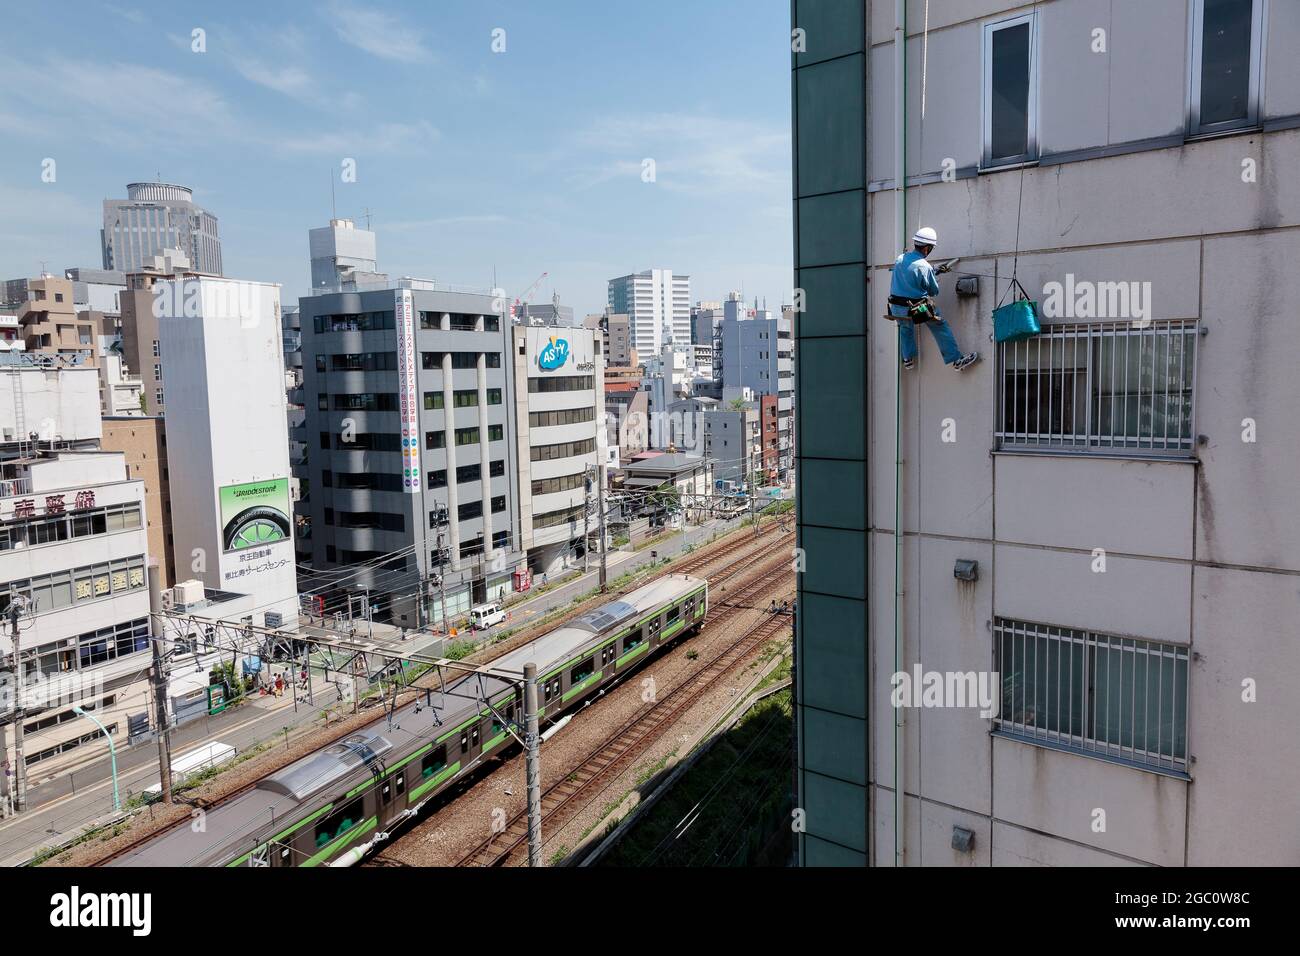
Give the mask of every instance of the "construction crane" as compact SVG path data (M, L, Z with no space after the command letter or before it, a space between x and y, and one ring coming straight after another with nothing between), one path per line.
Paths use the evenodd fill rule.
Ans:
M523 311L534 294L550 273L544 271L528 288L522 296L515 299L511 309L511 317L513 321L518 321Z

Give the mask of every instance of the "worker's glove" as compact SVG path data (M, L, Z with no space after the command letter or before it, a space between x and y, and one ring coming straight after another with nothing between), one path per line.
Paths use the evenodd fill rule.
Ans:
M950 271L951 265L950 263L945 263L939 267L936 271L937 274L944 274Z

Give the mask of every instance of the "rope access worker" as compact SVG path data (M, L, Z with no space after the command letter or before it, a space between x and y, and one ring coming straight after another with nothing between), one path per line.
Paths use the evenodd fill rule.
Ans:
M903 369L914 369L917 355L915 324L918 320L929 326L946 364L960 371L981 360L978 352L962 353L948 323L942 319L932 297L940 293L935 270L927 260L937 243L937 233L932 227L922 227L913 235L914 251L899 255L892 269L888 317L898 322ZM936 271L941 273L948 271L948 264Z

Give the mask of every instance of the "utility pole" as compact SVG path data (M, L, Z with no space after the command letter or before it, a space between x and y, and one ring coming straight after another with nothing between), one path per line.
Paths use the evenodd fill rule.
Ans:
M436 524L439 529L437 535L437 574L441 615L441 628L444 641L449 635L445 588L445 562L443 542L444 538L444 533L441 529L449 523L449 513L444 506L438 504L435 519Z
M170 747L170 734L167 703L167 678L162 650L163 636L163 619L158 561L151 561L148 567L152 656L151 681L153 687L156 713L156 738L158 750L162 804L166 805L172 803L172 789Z
M15 782L14 809L15 813L20 813L26 810L26 777L24 747L24 723L25 719L24 696L24 677L20 654L20 639L19 620L27 599L11 590L8 614L10 619L15 680L14 715L15 750L15 761L14 778Z
M541 866L541 806L537 666L533 661L524 664L525 696L525 715L526 784L528 812L528 866L533 867Z
M589 522L590 512L590 494L592 481L590 468L588 468L584 477L584 507L583 568L584 574L588 569L589 548L590 542Z

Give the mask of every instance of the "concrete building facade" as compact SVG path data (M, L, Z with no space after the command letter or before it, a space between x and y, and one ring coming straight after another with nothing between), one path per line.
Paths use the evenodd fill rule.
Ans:
M171 516L170 470L167 463L166 431L162 416L103 416L102 450L123 453L127 477L143 482L145 517L149 554L158 561L160 586L165 589L177 583Z
M512 328L515 413L516 459L519 463L519 506L521 541L534 575L558 573L578 552L587 531L595 542L597 524L592 510L597 480L603 481L606 442L603 357L600 332L587 329L552 329L519 325Z
M116 741L126 739L137 714L147 728L149 639L148 552L143 520L143 482L127 478L122 455L95 451L27 451L11 456L0 465L5 477L0 482L0 604L7 616L12 601L20 601L20 650L24 671L24 761L29 786L57 775L72 762L102 755L107 748L102 732L70 709L75 705L96 714ZM15 688L9 672L0 681L0 755L9 768L17 758L10 726L15 715ZM13 640L7 626L0 635L0 667L13 672ZM0 777L0 805L4 801L12 776Z
M794 371L792 322L786 315L759 308L747 309L733 292L723 304L726 314L719 328L720 370L725 394L735 389L749 389L756 395L770 395L777 397L778 439L778 474L784 476L792 464L793 447Z
M166 467L174 507L170 518L176 574L183 580L196 579L213 591L254 597L253 624L294 629L299 609L289 482L289 457L278 285L207 276L161 281L156 291L160 341L168 362L170 388L166 416Z
M312 567L325 582L341 576L318 573L356 567L345 588L321 588L332 601L343 591L377 593L380 617L408 627L441 620L444 595L449 619L488 596L496 597L511 586L511 576L522 556L518 511L519 494L510 329L493 295L441 291L431 282L405 279L384 290L300 298L306 461L299 472L307 491L304 514L310 516Z
M179 277L194 277L198 275L190 266L190 260L173 250L168 250L162 254L151 257L141 264L139 271L126 276L127 287L119 295L121 310L120 321L122 354L126 362L141 380L145 411L149 414L162 414L165 410L164 362L159 329L159 316L155 312L155 286L159 281Z
M377 272L376 235L373 231L357 228L351 219L332 219L329 226L309 230L309 245L312 292L328 292L348 289L355 291L358 284L372 283L387 278Z
M806 296L798 324L798 524L807 565L799 580L797 650L798 803L808 814L798 851L804 865L1294 865L1300 858L1300 710L1295 587L1300 568L1300 509L1295 508L1300 391L1294 368L1300 335L1289 306L1300 294L1300 183L1282 172L1300 164L1300 75L1290 52L1300 38L1300 5L1251 3L960 0L931 6L927 39L919 2L907 5L905 89L896 83L895 4L794 0L792 20L807 42L793 58L796 285ZM938 230L940 258L959 256L976 294L957 297L954 276L940 277L939 305L963 346L984 352L984 362L958 375L943 366L924 332L916 370L899 371L895 325L883 319L891 264L921 223ZM993 716L976 706L892 707L893 674L995 676ZM991 316L1013 272L1039 305L1045 333L1018 346L994 346ZM921 135L922 50L927 41L929 104ZM1095 27L1109 32L1109 55L1091 52ZM906 214L900 216L899 155L905 156ZM906 104L905 150L894 132Z

